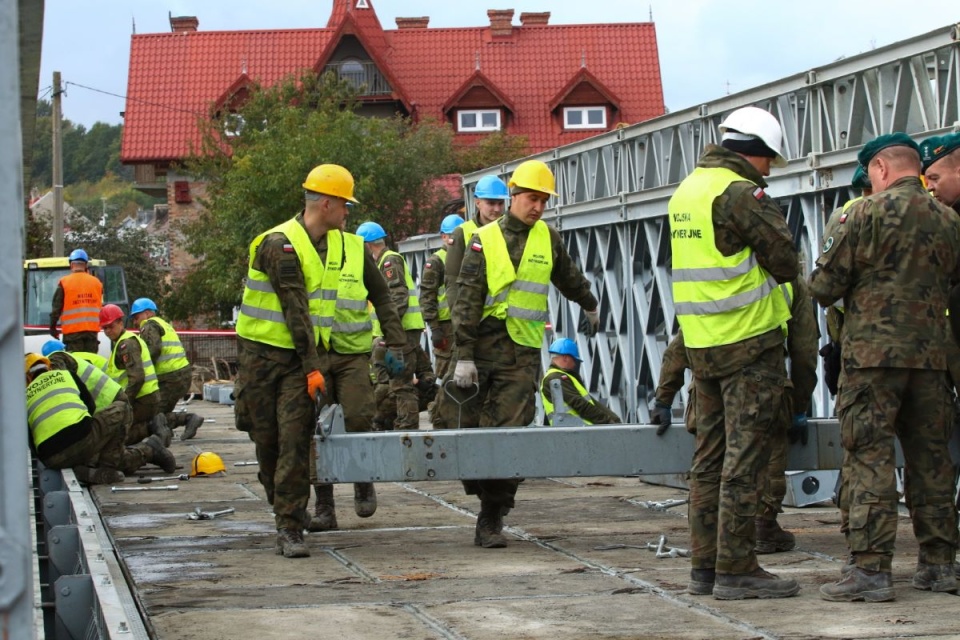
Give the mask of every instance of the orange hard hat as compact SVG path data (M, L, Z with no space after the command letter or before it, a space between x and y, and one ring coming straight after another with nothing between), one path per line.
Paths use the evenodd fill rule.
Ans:
M99 316L100 325L101 329L124 317L124 312L119 306L112 304L107 304L101 308Z

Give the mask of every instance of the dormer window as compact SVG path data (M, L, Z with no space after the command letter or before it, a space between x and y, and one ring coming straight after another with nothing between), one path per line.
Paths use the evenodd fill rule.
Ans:
M602 106L578 106L576 107L564 107L563 112L564 129L607 129L607 109Z
M362 85L367 84L367 75L363 63L355 59L348 59L339 63L339 77L349 83L355 88L359 89Z
M228 113L224 116L223 127L224 134L228 137L238 137L243 131L245 124L244 118L240 114L234 113Z
M458 132L484 132L499 131L501 128L501 111L498 109L482 109L478 110L458 110L457 114Z

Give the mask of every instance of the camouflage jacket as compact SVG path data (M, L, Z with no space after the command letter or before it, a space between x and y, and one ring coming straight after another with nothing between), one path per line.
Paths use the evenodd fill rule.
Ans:
M598 402L592 402L586 398L582 397L569 378L580 379L572 372L563 372L551 371L546 374L541 383L541 392L549 398L551 397L550 382L555 379L560 379L564 402L581 418L593 424L619 424L623 422L618 415Z
M155 364L159 359L162 347L162 339L165 332L163 328L159 323L146 321L140 328L140 337L146 344L151 357Z
M404 259L395 255L391 255L382 260L382 253L376 262L380 263L379 269L388 287L390 297L399 317L402 318L408 309L410 292L407 286L406 279L407 266Z
M860 200L841 214L825 240L810 281L811 293L825 307L842 298L844 302L844 323L841 339L844 368L889 367L942 370L947 368L944 344L953 338L949 335L946 313L950 284L960 278L960 221L954 212L930 197L917 177L905 177L896 181L885 190Z
M439 326L439 295L440 287L444 286L445 276L445 264L438 253L433 253L424 265L420 280L420 290L419 295L423 319L435 331Z
M134 336L121 340L116 347L116 356L113 362L117 368L126 371L127 379L125 390L128 399L132 404L136 399L138 394L145 381L146 377L140 345L140 339L135 334Z
M758 263L779 283L795 280L800 274L799 256L791 233L780 209L764 190L767 184L763 176L741 156L719 146L709 145L696 166L707 168L721 167L733 171L745 179L733 183L713 201L712 214L716 248L725 256L731 256L748 246L752 248ZM723 377L729 375L754 361L764 351L782 343L782 333L778 328L733 344L701 349L689 349L687 354L694 371L698 377Z
M459 294L451 313L459 359L474 360L476 355L485 360L512 365L516 354L531 350L539 359L539 350L519 345L504 351L513 341L508 337L505 321L489 316L482 320L483 307L487 296L486 260L479 237L475 234L471 240L470 250L465 253L458 280ZM565 297L588 310L596 310L598 303L590 289L590 284L568 254L558 232L553 227L548 227L551 236L553 266L550 280ZM508 213L497 221L503 233L510 258L515 268L519 265L531 227ZM504 352L497 353L497 348Z

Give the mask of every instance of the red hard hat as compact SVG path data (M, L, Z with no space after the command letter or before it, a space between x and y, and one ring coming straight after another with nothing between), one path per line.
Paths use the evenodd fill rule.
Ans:
M124 314L122 310L119 306L112 304L108 304L103 306L100 311L99 318L101 329L124 317Z

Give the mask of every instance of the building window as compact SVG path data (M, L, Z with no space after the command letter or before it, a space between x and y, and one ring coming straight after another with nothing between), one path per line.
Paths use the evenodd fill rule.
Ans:
M236 113L229 113L224 116L223 130L226 137L235 137L242 134L245 122L242 116Z
M339 65L339 77L349 83L355 88L360 89L363 85L367 84L367 74L363 63L355 59L348 59L343 61Z
M563 111L564 115L564 129L603 129L607 128L606 108L601 106L589 106L585 107L565 107Z
M475 132L498 131L501 129L501 113L499 109L492 109L488 110L461 110L457 111L458 132Z

